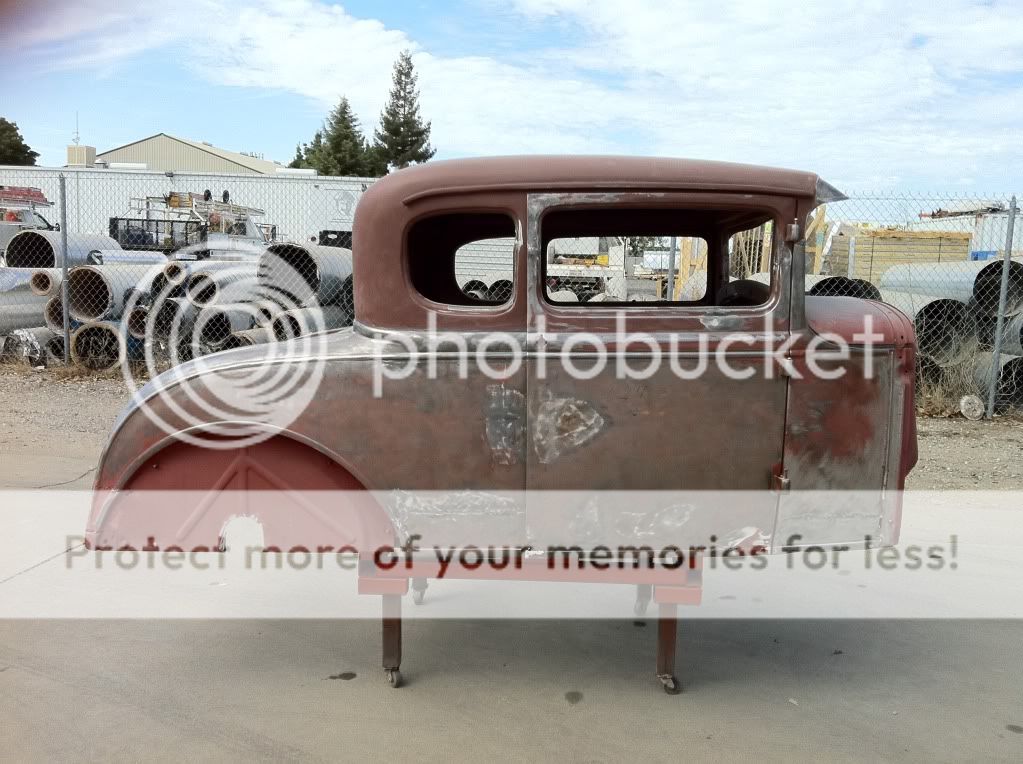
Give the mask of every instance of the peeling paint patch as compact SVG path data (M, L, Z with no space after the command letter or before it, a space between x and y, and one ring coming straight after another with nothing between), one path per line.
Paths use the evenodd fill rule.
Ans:
M524 435L525 401L523 393L518 390L499 385L487 386L487 398L484 411L486 436L495 463L499 465L514 465L520 463L525 452Z
M555 397L548 391L546 400L540 403L533 427L535 453L541 463L548 464L554 461L564 452L578 447L593 439L604 428L605 420L594 406L585 400Z

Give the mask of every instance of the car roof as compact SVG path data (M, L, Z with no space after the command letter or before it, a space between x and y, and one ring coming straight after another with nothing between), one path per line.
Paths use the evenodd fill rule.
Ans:
M620 156L595 156L529 155L461 159L434 161L394 172L372 185L366 201L370 203L376 200L409 204L430 196L477 191L519 190L534 191L625 189L648 190L652 189L742 192L807 197L816 197L820 192L818 175L810 172L734 163L690 159Z

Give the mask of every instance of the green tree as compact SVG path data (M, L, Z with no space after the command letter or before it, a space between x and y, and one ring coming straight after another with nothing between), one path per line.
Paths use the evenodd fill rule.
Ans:
M347 98L342 97L337 105L330 113L322 129L316 132L311 142L297 147L295 157L289 166L297 168L311 168L323 175L334 175L360 176L382 174L375 172L378 163L359 127L359 123Z
M410 52L406 50L402 52L394 65L389 101L381 114L379 125L374 134L374 146L378 161L399 169L415 163L423 163L433 157L436 151L430 144L431 123L422 121L419 104L418 78L415 72Z
M34 165L39 154L31 149L25 142L16 124L0 116L0 165L7 165L30 166Z
M325 167L324 152L323 134L322 130L318 130L314 135L312 141L304 146L304 167L315 169L323 174L328 174L321 171L320 167Z

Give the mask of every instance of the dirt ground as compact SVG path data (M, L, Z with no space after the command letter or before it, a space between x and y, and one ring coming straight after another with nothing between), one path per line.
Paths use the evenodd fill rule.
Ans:
M69 377L50 371L0 370L0 487L15 488L54 486L65 488L89 487L91 480L90 468L95 467L113 421L131 396L121 378ZM1023 489L1023 420L998 418L990 422L975 422L960 418L920 418L918 422L920 460L908 480L908 488L921 490L970 489Z

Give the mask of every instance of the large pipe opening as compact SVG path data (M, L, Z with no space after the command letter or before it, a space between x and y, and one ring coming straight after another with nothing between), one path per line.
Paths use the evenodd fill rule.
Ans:
M231 344L236 347L250 346L270 342L274 340L275 338L271 330L264 328L255 328L233 333Z
M141 339L145 339L148 317L148 308L141 306L135 306L127 315L125 319L125 324L127 333L134 338Z
M306 303L318 294L320 286L320 275L315 258L303 247L285 244L272 246L266 254L264 263L265 267L261 267L261 275L268 278L271 285L285 293L293 300L300 304Z
M64 359L64 338L62 334L57 334L47 340L45 348L46 356L48 362L57 363L63 363Z
M106 316L113 306L113 296L108 281L104 275L91 266L77 268L68 275L68 306L70 315L77 320L84 322L98 320Z
M167 263L163 270L164 277L168 283L176 285L181 284L187 279L188 273L188 269L186 265L177 262Z
M199 342L204 345L219 347L232 337L232 328L230 318L223 312L216 311L203 316L205 319L199 332Z
M1023 404L1023 357L1002 354L999 359L999 368L995 368L993 354L986 353L977 356L975 371L975 380L982 396L986 398L992 378L996 379L995 390L995 411L1001 413Z
M1004 265L1004 260L995 260L980 270L975 278L973 286L973 296L978 309L988 314L995 315L999 309L1002 273ZM1017 312L1023 307L1023 263L1016 261L1010 261L1009 267L1006 312L1010 314Z
M181 312L181 305L178 298L172 298L162 302L153 321L154 327L154 332L157 337L164 338L169 337L179 319L178 318Z
M940 366L948 366L964 361L972 353L976 351L978 344L975 320L967 305L955 299L936 299L926 304L917 311L914 321L920 353L930 356Z
M62 330L64 322L63 313L63 305L60 295L52 297L47 303L44 312L44 321L47 327L55 331Z
M284 341L300 337L302 333L302 327L298 319L288 313L284 313L276 317L273 322L272 327L273 333L277 340Z
M190 278L186 292L186 294L190 301L197 305L206 305L212 302L216 298L218 291L218 287L216 282L212 275L208 274L197 274Z
M34 294L41 296L49 296L54 292L59 280L55 278L48 270L38 270L30 277L30 288Z
M813 285L806 294L813 296L835 296L854 297L863 299L882 300L880 291L870 282L860 279L841 276L831 276L820 280Z
M78 328L72 338L71 354L75 362L91 370L100 371L110 369L120 361L122 348L122 342L116 330L109 324L86 324Z
M57 260L53 246L47 238L38 233L31 231L23 231L12 238L8 243L6 254L7 267L18 268L52 268L56 266Z

